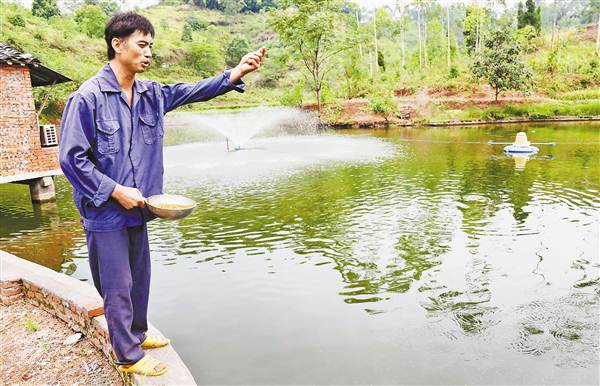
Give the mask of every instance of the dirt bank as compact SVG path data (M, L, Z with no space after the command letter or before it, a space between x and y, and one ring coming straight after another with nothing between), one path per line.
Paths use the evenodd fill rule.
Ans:
M77 384L96 385L124 385L117 370L110 364L108 359L91 344L88 340L84 338L73 344L65 344L66 339L75 334L65 323L46 312L32 305L24 300L8 306L0 305L0 358L0 378L3 384L37 385L44 384L50 385L63 384L73 385Z

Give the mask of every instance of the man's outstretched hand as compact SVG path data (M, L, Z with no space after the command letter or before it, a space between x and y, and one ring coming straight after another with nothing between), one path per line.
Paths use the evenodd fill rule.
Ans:
M247 54L243 56L240 62L231 72L229 79L230 83L234 83L241 79L243 76L261 67L263 59L266 54L266 48L263 47L258 50Z

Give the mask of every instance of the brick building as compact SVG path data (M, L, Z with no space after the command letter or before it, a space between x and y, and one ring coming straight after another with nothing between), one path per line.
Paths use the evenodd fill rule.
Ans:
M30 54L20 52L13 47L6 44L0 43L0 183L15 182L29 184L33 201L46 201L54 198L54 189L53 176L61 174L58 159L58 140L55 128L51 125L40 128L32 91L33 87L52 85L69 81L70 79L44 66Z

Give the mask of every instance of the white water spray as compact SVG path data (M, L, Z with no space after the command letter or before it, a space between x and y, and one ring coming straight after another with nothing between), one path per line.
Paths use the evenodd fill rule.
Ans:
M220 133L226 138L229 150L239 150L251 139L260 134L275 136L282 134L306 134L317 133L317 119L310 114L298 109L288 108L274 108L260 107L251 109L233 112L221 112L200 114L194 115L194 125L199 128L207 127Z

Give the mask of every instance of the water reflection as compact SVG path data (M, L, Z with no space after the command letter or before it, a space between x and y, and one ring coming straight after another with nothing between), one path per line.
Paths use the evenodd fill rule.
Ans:
M345 358L348 336L341 333L346 325L354 338L377 339L378 345L364 344L359 360L351 362L358 373L365 357L383 355L394 363L387 378L375 371L368 382L393 383L400 378L428 384L440 379L422 378L430 368L429 361L417 362L400 374L398 367L399 341L426 351L433 357L444 347L442 362L453 368L462 368L463 360L478 360L487 355L516 371L514 356L544 358L536 367L542 373L557 366L586 368L581 379L594 383L593 367L598 354L598 298L600 291L598 256L598 219L600 200L598 126L535 127L537 141L552 140L559 144L525 160L508 157L486 142L510 140L523 128L506 127L348 131L342 135L250 139L247 150L226 154L221 143L205 141L165 149L167 191L193 197L199 205L192 215L178 222L155 221L150 224L151 249L160 278L153 300L161 311L154 316L185 314L189 321L163 322L162 329L177 334L181 323L217 329L232 316L244 321L219 334L185 338L180 347L199 368L223 368L225 361L210 360L226 338L242 342L250 336L250 326L260 326L261 344L250 345L259 357L285 367L288 363L305 363L325 352L329 361ZM34 211L25 194L13 186L0 186L0 247L34 260L46 255L53 260L42 263L82 278L85 252L82 233L64 179L59 179L57 205L49 211ZM267 330L290 328L280 332L295 348L324 328L323 314L336 320L325 341L317 338L321 346L300 359L279 351L260 351L276 338ZM172 299L210 291L197 308ZM449 382L466 383L475 379L446 370ZM239 383L282 383L260 374ZM231 379L201 374L206 383L225 383ZM213 351L199 358L198 349L210 340ZM242 344L229 343L230 350L243 352ZM318 383L316 379L300 378L297 383ZM296 321L289 317L290 309L300 313ZM344 383L351 378L322 378ZM244 374L251 374L255 366L246 365ZM244 309L243 315L227 313L231 310ZM326 284L308 278L327 277ZM306 292L314 302L304 304ZM534 378L519 378L515 382L529 382ZM564 381L572 373L559 373ZM213 321L205 315L220 315Z
M518 316L518 335L512 345L516 350L525 354L537 356L551 356L554 363L560 366L571 366L586 367L597 363L597 359L600 335L598 327L598 316L600 312L600 303L597 296L583 293L572 293L571 295L551 300L540 300L525 304L517 308Z
M6 251L58 271L74 272L75 266L68 261L74 257L74 251L78 249L84 241L83 235L74 209L70 204L68 197L71 193L66 189L66 182L61 178L57 178L57 184L59 192L56 201L39 204L30 202L29 190L27 185L8 184L0 187L2 188L0 207L0 248Z

